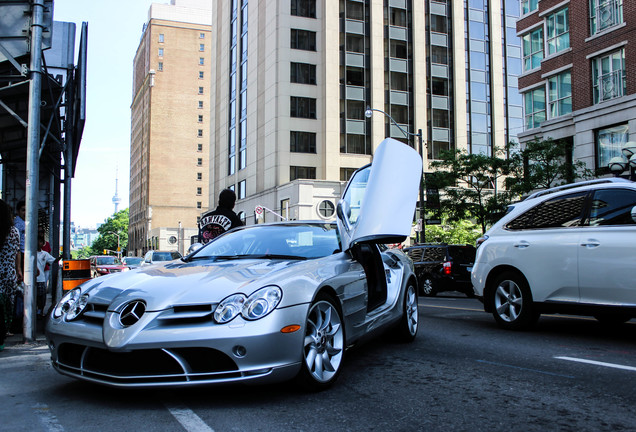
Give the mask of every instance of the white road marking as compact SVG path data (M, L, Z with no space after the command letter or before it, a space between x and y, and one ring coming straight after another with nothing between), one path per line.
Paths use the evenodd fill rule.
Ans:
M183 406L168 405L166 402L165 406L180 424L189 432L214 432L214 430L207 425L204 421L191 410Z
M632 371L636 371L636 367L610 363L602 362L591 360L576 358L561 356L557 356L553 358L564 360L576 362L589 364L607 367L625 370Z
M34 404L33 408L40 421L44 427L47 432L63 432L64 428L59 423L55 415L50 412L48 405L39 403L35 405Z

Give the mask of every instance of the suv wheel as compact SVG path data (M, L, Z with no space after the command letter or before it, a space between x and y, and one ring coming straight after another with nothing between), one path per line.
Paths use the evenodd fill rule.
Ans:
M422 280L420 286L420 290L422 295L425 296L434 296L438 293L437 292L433 278L429 275L425 275Z
M497 323L502 327L507 329L518 330L526 329L535 324L539 317L538 313L534 311L534 307L530 290L526 280L522 276L517 273L508 271L503 273L496 278L488 300L490 304L493 315Z

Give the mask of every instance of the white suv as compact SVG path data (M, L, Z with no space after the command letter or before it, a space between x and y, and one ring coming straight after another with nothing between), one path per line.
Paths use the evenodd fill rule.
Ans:
M517 204L480 239L471 278L476 295L483 301L485 310L492 313L499 326L512 329L524 329L534 324L542 313L565 313L591 315L603 322L622 323L636 316L636 278L633 273L636 266L636 183L622 179L603 179L571 184L537 192Z

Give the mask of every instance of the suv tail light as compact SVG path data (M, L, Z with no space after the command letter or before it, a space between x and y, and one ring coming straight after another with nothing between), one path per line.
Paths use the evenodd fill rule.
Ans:
M449 261L443 263L443 273L446 275L450 275L452 270L452 263Z

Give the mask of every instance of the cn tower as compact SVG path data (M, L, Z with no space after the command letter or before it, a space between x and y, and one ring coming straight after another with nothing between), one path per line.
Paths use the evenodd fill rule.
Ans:
M112 199L112 201L114 205L114 213L115 215L118 211L119 203L123 200L119 197L118 192L118 167L116 173L115 193Z

